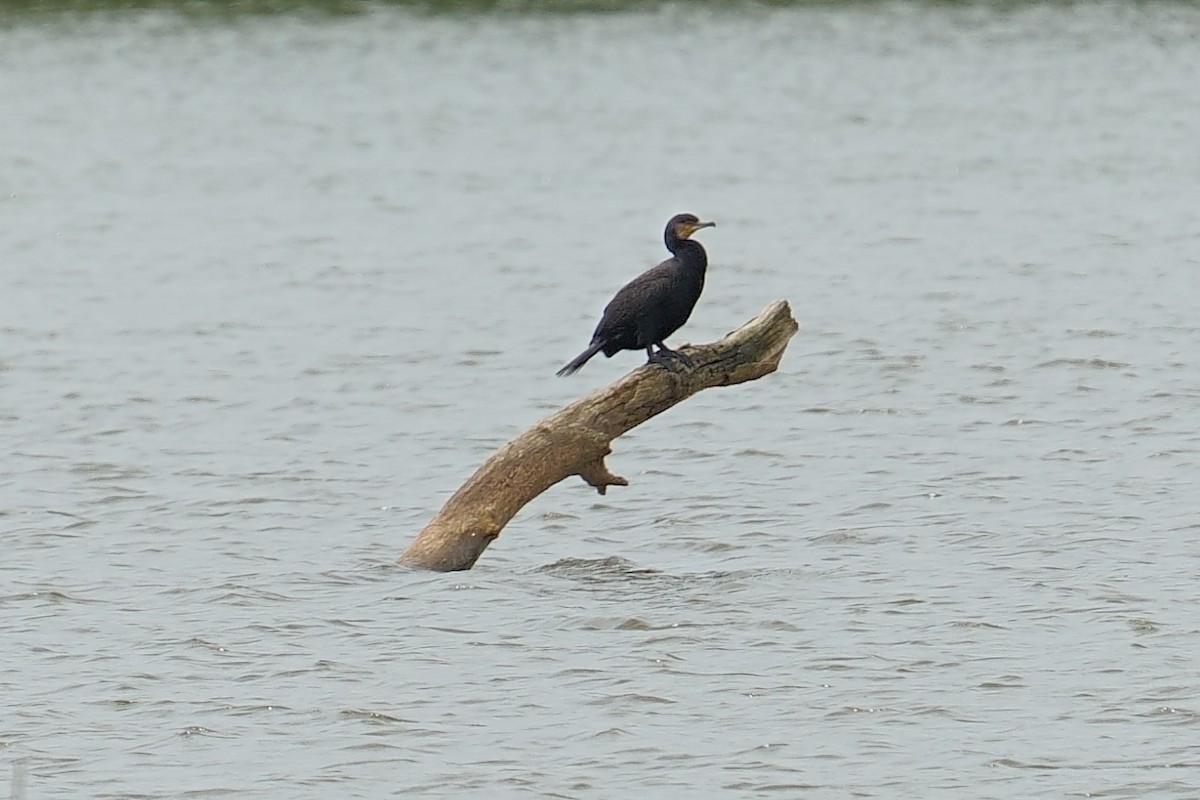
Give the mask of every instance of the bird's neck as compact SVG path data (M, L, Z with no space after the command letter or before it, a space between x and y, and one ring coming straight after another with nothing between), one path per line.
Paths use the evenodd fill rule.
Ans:
M705 250L699 242L688 239L683 239L668 243L668 249L686 266L703 271L707 265L707 255Z

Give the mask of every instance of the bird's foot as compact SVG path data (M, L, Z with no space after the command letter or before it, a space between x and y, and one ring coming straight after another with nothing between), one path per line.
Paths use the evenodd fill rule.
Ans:
M676 364L681 363L689 368L694 368L694 362L686 355L678 351L669 349L665 347L660 346L658 350L649 357L648 363L657 363L669 370L673 370Z

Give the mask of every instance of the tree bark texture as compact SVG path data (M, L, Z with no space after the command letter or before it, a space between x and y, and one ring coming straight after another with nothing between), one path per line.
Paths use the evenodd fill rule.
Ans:
M786 301L778 299L741 327L713 343L680 348L692 365L675 361L668 367L656 363L643 365L608 386L594 392L539 421L494 453L445 504L398 559L399 564L440 571L469 570L486 548L524 505L566 477L577 474L603 496L609 486L626 486L629 481L610 472L603 459L611 452L610 441L703 389L751 381L775 371L791 337L799 328Z

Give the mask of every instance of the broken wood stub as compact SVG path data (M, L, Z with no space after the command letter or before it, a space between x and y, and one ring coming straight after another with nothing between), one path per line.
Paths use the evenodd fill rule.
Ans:
M522 507L556 483L576 474L603 495L609 486L627 486L629 481L610 472L604 460L611 451L612 440L701 390L754 380L775 371L789 341L799 328L786 301L777 300L740 328L709 344L681 347L691 363L673 362L669 368L649 363L541 420L495 452L448 501L397 560L407 566L442 571L470 569L481 554Z

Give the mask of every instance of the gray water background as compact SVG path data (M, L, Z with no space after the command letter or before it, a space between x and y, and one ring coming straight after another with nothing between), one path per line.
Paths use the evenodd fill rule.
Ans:
M880 5L782 7L667 5L607 13L431 14L382 7L348 15L9 14L0 32L0 762L22 796L41 798L705 797L958 798L1200 796L1200 438L1200 205L1200 9L1190 4ZM601 308L618 285L662 257L662 222L685 209L719 222L702 236L712 260L706 296L674 343L715 339L783 296L803 324L777 373L753 384L703 393L616 441L609 466L632 481L601 498L576 479L556 486L525 509L467 574L412 573L392 560L487 454L535 420L642 362L636 352L594 361L569 381L553 372L585 345Z

